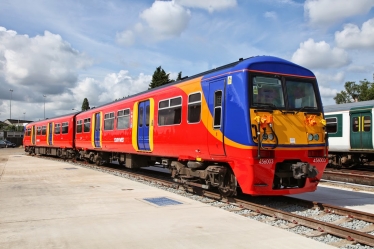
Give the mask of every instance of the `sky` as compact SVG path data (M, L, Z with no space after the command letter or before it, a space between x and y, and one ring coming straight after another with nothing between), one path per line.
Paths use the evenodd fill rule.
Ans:
M146 90L157 67L161 66L174 80L181 71L183 76L190 76L245 58L258 55L268 55L283 58L310 69L317 77L324 106L335 104L333 97L344 89L344 82L366 80L373 82L374 70L374 0L183 0L163 1L141 0L0 0L0 120L15 119L36 120L71 113L81 109L84 98L88 98L91 108Z

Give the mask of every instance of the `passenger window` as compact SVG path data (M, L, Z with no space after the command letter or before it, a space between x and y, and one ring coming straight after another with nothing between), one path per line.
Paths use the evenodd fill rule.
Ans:
M171 98L173 99L164 100L159 102L158 119L158 125L161 126L178 124L182 123L181 122L182 98L181 97Z
M82 120L78 120L76 123L76 133L81 133L82 131Z
M41 130L42 134L42 135L46 135L46 126L42 126L42 132Z
M358 132L359 130L359 121L358 117L353 117L352 120L352 131L354 132Z
M55 124L55 128L54 133L56 134L60 134L60 124Z
M196 93L189 95L188 102L188 123L196 123L200 122L201 116L201 93Z
M109 113L105 114L104 119L104 130L113 130L114 128L114 112Z
M370 132L371 128L371 117L369 116L364 116L363 121L363 131L368 132Z
M117 112L117 129L128 129L130 126L130 109L126 109Z
M337 133L337 118L326 118L326 131L331 134L333 133Z
M88 119L84 119L84 132L90 132L90 118L86 118Z
M67 134L68 132L68 122L63 122L62 125L62 134Z
M217 91L216 93L215 91L214 102L214 121L213 128L216 129L220 129L221 125L222 106L222 91Z

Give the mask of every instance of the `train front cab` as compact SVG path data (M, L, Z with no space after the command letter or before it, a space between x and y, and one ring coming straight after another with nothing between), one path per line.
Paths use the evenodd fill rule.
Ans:
M256 147L253 151L253 166L254 178L251 186L248 186L248 192L259 194L271 194L280 195L301 193L315 190L327 163L327 141L325 126L317 83L314 77L301 77L278 74L264 74L252 73L250 77L251 86L250 93L251 104L250 113L250 120L253 142Z

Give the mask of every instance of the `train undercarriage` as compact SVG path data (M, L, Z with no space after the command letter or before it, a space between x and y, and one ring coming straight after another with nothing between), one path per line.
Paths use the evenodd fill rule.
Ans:
M329 155L329 161L327 167L338 168L336 169L343 168L347 168L366 167L373 167L374 165L374 155L373 153L353 152L331 152L330 150Z

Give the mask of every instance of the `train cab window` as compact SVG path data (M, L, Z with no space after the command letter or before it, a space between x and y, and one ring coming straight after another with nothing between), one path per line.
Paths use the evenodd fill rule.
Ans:
M68 132L68 122L63 122L62 125L62 134L67 134Z
M41 135L41 127L37 127L37 135Z
M91 119L89 118L85 119L84 120L84 132L90 132L90 127Z
M286 80L286 85L288 104L290 108L300 108L304 107L313 108L317 109L317 103L313 85L311 82L305 82L293 80Z
M56 134L60 134L60 128L61 124L55 124L54 134L55 133Z
M189 95L188 100L188 123L196 123L200 122L201 116L201 94L200 92L198 93L194 93Z
M130 109L124 109L126 110L121 110L117 112L117 129L128 129L130 126Z
M77 120L76 125L76 133L82 133L82 120Z
M178 124L182 123L181 122L182 98L180 97L159 101L158 120L158 125L161 126Z
M42 135L46 135L46 126L42 126L41 133Z
M113 130L114 128L114 112L110 112L112 113L108 113L104 115L104 130Z
M262 106L271 105L282 108L286 107L285 106L284 97L283 93L281 79L274 77L254 76L252 82L252 86L253 90L252 91L253 94L252 99L254 105Z
M222 107L222 91L217 91L216 93L215 91L214 102L214 121L213 128L216 129L220 129L221 125Z
M326 118L326 130L329 134L336 133L337 133L337 128L338 126L337 122L337 118Z

